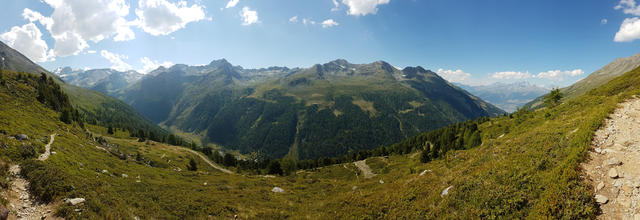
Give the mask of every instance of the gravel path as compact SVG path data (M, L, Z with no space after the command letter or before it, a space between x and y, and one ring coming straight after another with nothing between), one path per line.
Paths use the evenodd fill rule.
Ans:
M18 165L12 165L9 170L9 171L13 177L11 184L11 189L8 193L8 207L10 211L9 219L57 219L51 215L53 215L52 210L56 210L54 204L38 204L31 196L28 190L29 182L20 176L21 167ZM50 147L55 138L55 134L51 134L50 142L45 147L45 152L38 157L38 160L43 161L49 158L50 154Z
M601 208L603 213L597 219L640 219L640 105L640 99L632 99L622 104L606 121L600 130L596 131L592 145L593 147L590 153L591 160L583 165L584 170L595 191L595 197Z
M354 165L360 169L365 179L371 178L376 176L378 174L375 174L372 172L370 167L366 164L366 160L362 160L354 162Z
M206 157L200 153L194 150L186 148L182 148L198 156L213 168L221 171L228 174L233 174L235 173L218 165L210 161L209 158Z
M50 140L48 144L46 145L45 146L45 152L38 157L38 160L43 161L47 159L48 159L51 154L50 152L51 146L55 139L55 135L56 135L55 133L50 135Z

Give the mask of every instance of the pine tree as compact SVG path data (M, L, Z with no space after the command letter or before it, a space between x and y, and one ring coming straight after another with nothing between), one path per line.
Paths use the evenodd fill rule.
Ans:
M109 126L108 129L107 133L113 135L114 133L112 126Z
M193 171L197 171L197 165L196 161L192 158L190 158L189 164L187 166L188 170Z
M550 93L544 98L544 102L547 107L552 108L556 106L560 103L560 101L562 98L562 94L561 94L559 89L557 88L553 89L552 89Z

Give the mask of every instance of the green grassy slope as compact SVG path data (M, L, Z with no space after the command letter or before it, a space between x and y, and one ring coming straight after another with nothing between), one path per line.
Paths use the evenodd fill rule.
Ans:
M90 137L103 135L104 128L89 126L93 133L57 121L57 114L35 101L29 88L0 92L1 103L14 103L0 106L0 125L10 133L26 133L33 137L41 137L54 132L61 133L52 146L57 153L44 162L44 169L61 171L65 184L73 186L59 195L57 199L69 196L87 198L81 215L66 205L59 206L59 212L70 218L157 218L172 219L195 218L229 218L235 215L249 219L308 218L316 219L355 218L464 218L494 219L499 218L593 218L598 210L592 196L592 190L582 181L579 165L585 158L593 133L620 101L640 92L640 70L636 69L595 90L551 109L544 109L534 112L519 111L510 117L494 118L480 125L483 144L473 149L452 151L428 163L421 163L415 154L392 155L388 158L370 158L365 161L378 176L364 180L355 166L351 163L334 165L311 170L304 170L287 177L272 177L224 174L208 167L198 159L199 172L185 170L191 156L179 148L153 142L146 143L125 138L126 134L115 133L117 137L103 137L110 144ZM283 188L285 193L270 192L274 186ZM9 142L9 149L17 149L19 143ZM441 197L441 191L450 186L449 194ZM0 155L10 155L10 150L0 149ZM23 161L13 156L5 156L15 162ZM0 140L7 140L7 135L0 134Z

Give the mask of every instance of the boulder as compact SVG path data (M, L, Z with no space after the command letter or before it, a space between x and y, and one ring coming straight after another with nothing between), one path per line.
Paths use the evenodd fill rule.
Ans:
M608 198L606 196L598 194L598 195L595 196L596 202L602 204L604 204L608 202Z
M448 195L449 190L454 186L450 186L448 187L442 191L441 196L442 197L446 196L447 195Z
M596 188L596 192L604 188L605 185L604 182L600 182L597 186Z
M283 193L285 192L284 189L283 189L279 187L273 187L271 191L277 193Z
M618 177L618 173L616 169L615 168L611 168L608 173L608 176L611 178L616 178Z
M622 164L622 162L618 159L614 157L606 161L606 165L609 166L617 166Z
M28 136L25 134L18 134L14 136L16 140L28 140Z
M63 200L65 201L65 202L72 205L75 205L86 202L84 198L67 198Z

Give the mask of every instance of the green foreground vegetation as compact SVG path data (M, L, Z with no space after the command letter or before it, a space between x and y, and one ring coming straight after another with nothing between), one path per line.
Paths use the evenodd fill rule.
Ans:
M411 150L387 153L389 157L369 157L366 162L377 176L365 180L352 162L290 172L284 176L266 176L247 173L227 174L214 169L194 154L182 148L153 141L140 141L121 129L114 129L110 136L107 128L94 125L81 127L79 123L66 124L60 120L60 114L38 101L36 87L19 79L17 73L4 71L0 88L0 158L3 164L20 163L24 169L22 175L32 183L31 192L42 201L52 201L58 205L56 214L67 218L116 219L137 217L171 219L198 218L229 218L235 215L250 219L309 218L315 219L356 218L429 218L480 218L484 219L507 218L564 218L571 219L594 218L599 210L593 199L592 191L582 178L579 164L586 159L593 133L618 103L640 92L640 69L636 69L584 95L549 108L532 111L522 109L508 116L480 120L474 129L470 124L453 125L450 132L456 140L448 148L444 142L433 152L435 141L424 142L418 137L430 137L424 134L397 144ZM58 133L51 149L57 153L44 162L32 161L42 151L48 135ZM77 208L58 202L67 197L82 197L88 200ZM19 141L9 137L21 133L29 135L29 141ZM273 187L284 188L284 193L271 192ZM449 187L448 196L440 193ZM423 157L437 152L437 157ZM0 173L6 176L6 167Z

